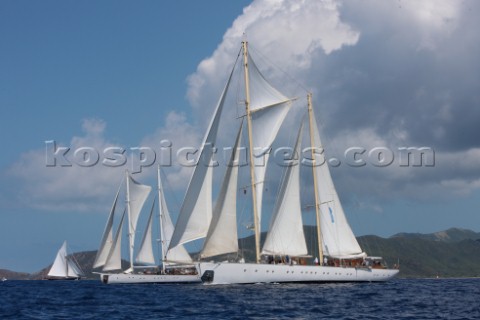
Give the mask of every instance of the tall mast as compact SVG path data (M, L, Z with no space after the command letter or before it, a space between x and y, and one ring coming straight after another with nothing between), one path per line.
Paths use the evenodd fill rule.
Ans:
M318 198L317 181L316 171L315 168L316 164L316 160L314 152L315 143L314 139L313 126L313 121L317 121L313 118L312 99L312 93L307 93L308 111L309 118L310 138L311 149L312 163L312 169L314 190L316 222L317 230L318 245L319 263L322 264L323 262L323 256L322 237L320 215L320 202Z
M253 218L254 224L255 240L256 262L259 263L260 261L260 228L258 220L257 204L256 193L256 186L254 170L254 157L253 153L252 130L250 103L249 81L248 64L248 60L247 41L242 41L243 54L244 66L245 90L245 103L247 122L248 131L249 149L249 155L250 171L252 191Z
M164 261L166 260L166 253L168 252L164 252L165 247L164 246L165 240L165 236L162 223L163 213L164 207L163 209L162 193L162 189L160 173L160 165L158 165L157 170L157 178L158 196L159 216L160 234L160 238L162 257L162 270L164 275L165 273L165 265Z
M133 235L131 215L130 201L129 182L129 177L128 170L125 170L126 180L126 201L128 217L129 234L129 243L130 263L130 269L132 273L133 271Z

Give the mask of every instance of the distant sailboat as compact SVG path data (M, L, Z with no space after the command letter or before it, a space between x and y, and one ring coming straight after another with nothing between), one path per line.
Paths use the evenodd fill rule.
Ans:
M70 257L67 253L67 241L65 241L62 246L57 253L56 257L52 266L47 276L47 280L77 280L84 276L84 273L74 259L72 254Z
M93 267L103 269L99 272L101 281L107 284L122 283L161 283L184 282L200 282L199 276L190 256L183 246L177 248L173 251L168 253L164 248L161 260L162 266L160 271L154 270L157 269L152 242L154 241L152 231L155 204L155 200L150 210L146 227L137 253L134 260L135 236L139 215L151 190L150 186L143 185L137 182L126 172L126 205L115 233L113 234L114 215L116 211L119 195L123 182L120 186L115 197L96 258ZM167 246L173 232L173 227L164 196L160 176L160 170L158 170L158 197L162 248ZM130 268L122 271L121 242L125 216L127 217L129 232L129 246ZM149 269L149 272L139 272L135 269Z
M399 270L383 267L376 257L367 257L360 247L347 221L323 154L314 152L323 149L309 94L307 100L313 182L312 188L315 200L315 209L317 224L318 252L308 253L305 240L300 201L300 165L287 168L284 180L276 203L270 228L262 249L260 241L260 230L262 214L262 200L269 153L260 150L269 150L276 137L294 99L289 99L268 83L248 53L246 40L242 44L245 91L245 116L248 138L249 160L255 243L255 263L220 261L206 262L206 258L211 259L218 255L238 252L236 225L237 169L228 168L214 209L212 211L212 167L201 163L195 167L169 248L173 251L177 246L207 236L198 266L203 282L209 284L275 282L336 282L359 281L385 281L396 275ZM215 145L222 109L232 79L233 69L216 108L204 141L199 159L212 160L211 148L206 145ZM303 123L295 141L295 153L300 154ZM314 254L319 265L303 265L309 254ZM237 135L236 147L239 139Z

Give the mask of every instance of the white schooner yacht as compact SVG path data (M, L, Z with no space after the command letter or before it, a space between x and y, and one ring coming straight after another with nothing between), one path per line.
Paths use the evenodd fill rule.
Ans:
M174 250L167 251L170 239L173 232L173 225L164 196L160 173L160 168L158 168L158 198L161 250L162 248L161 267L157 267L152 244L155 240L152 235L152 230L155 202L153 203L150 211L146 228L138 251L134 260L135 236L140 213L151 190L150 186L140 184L132 178L127 171L125 176L126 186L126 204L115 234L113 235L114 218L117 206L120 190L124 182L122 182L115 197L96 258L94 262L93 268L101 268L100 277L101 281L106 284L163 283L181 283L200 282L200 277L189 254L183 246L177 246ZM129 257L130 265L128 269L122 271L121 242L124 219L127 213L129 244Z
M273 212L272 220L264 244L260 243L262 211L262 200L269 153L260 151L270 148L289 110L293 100L285 96L271 85L260 72L248 51L247 41L243 41L241 51L244 80L244 91L245 113L237 135L234 148L214 208L212 204L212 166L198 164L190 181L183 205L169 245L169 250L174 250L187 242L206 237L197 267L203 283L210 284L258 283L267 282L334 282L385 281L395 276L400 270L387 268L380 263L380 258L367 256L360 247L348 223L325 160L312 104L311 93L307 95L307 111L309 140L307 146L310 152L310 162L314 196L318 245L318 252L308 252L303 227L300 185L305 186L305 182L300 182L300 163L287 168ZM243 258L236 261L215 261L215 257L239 251L237 229L237 187L238 166L233 165L238 158L238 149L243 124L248 137L250 185L255 243L255 261L245 263ZM211 146L215 145L225 98L230 87L234 66L217 105L205 136L199 158L210 162L213 154ZM295 154L300 154L302 143L302 132L304 125L302 120L295 144ZM317 256L318 265L305 265L305 257Z

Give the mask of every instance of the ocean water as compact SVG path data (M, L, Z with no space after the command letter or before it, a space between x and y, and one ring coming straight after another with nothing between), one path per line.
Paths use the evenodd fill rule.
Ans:
M0 319L176 319L180 318L203 319L380 319L480 319L480 279L433 279L411 280L396 279L385 283L313 284L270 284L207 286L199 284L178 285L174 284L162 285L105 285L97 281L10 281L0 282Z

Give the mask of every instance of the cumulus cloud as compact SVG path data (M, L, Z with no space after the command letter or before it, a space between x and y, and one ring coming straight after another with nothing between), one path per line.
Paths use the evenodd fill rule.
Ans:
M321 125L327 153L341 153L347 148L353 146L390 148L395 151L402 147L430 147L435 150L435 167L400 167L398 163L386 168L367 166L360 168L341 166L332 170L343 198L348 201L349 195L368 192L380 202L398 199L416 200L466 195L478 188L480 163L471 158L480 145L480 129L478 125L480 96L477 89L480 85L479 67L480 41L477 30L477 15L480 5L471 1L415 1L405 0L380 2L376 1L253 1L225 33L222 41L211 56L202 61L189 79L188 97L195 110L200 106L213 106L212 97L217 97L235 58L245 32L253 53L260 52L261 57L302 83L314 93L314 102ZM285 74L267 66L262 70L273 83L279 83L291 93ZM382 211L377 205L374 211ZM470 169L466 171L466 160Z
M20 181L20 189L17 195L21 201L17 201L33 208L49 211L78 211L85 212L106 210L113 200L115 191L121 181L124 168L120 167L114 168L98 164L93 166L85 167L74 164L63 167L59 165L52 167L46 166L46 152L44 148L23 153L16 163L8 169L7 175ZM110 142L104 137L106 124L103 120L95 119L85 119L82 123L83 135L73 137L70 142L63 147L70 147L66 158L71 159L72 153L79 148L86 147L93 148L100 153L107 147L117 146ZM57 147L62 147L62 144L58 142Z
M381 212L381 202L399 199L416 200L467 195L480 187L480 163L477 156L479 152L480 86L480 39L477 31L479 3L472 1L338 1L256 0L251 3L226 31L220 44L197 68L188 78L187 96L192 106L192 121L184 114L172 112L166 117L164 125L143 139L140 144L158 150L162 140L171 140L174 154L178 147L199 145L216 102L237 55L243 38L247 38L253 55L267 64L258 65L267 78L282 91L291 95L304 94L298 81L314 93L314 103L328 155L341 155L346 148L356 146L368 148L387 147L395 151L400 147L432 147L435 151L435 166L417 168L394 165L384 168L369 166L354 168L343 165L331 170L343 200L352 201L349 195L373 196L372 211ZM44 151L36 150L23 155L19 163L11 168L10 173L25 182L22 194L33 206L49 209L72 207L82 210L91 210L90 204L101 198L111 197L121 174L115 169L77 168L44 168ZM112 145L104 136L105 122L87 119L83 124L84 134L69 141L72 147L88 144L101 148ZM167 170L169 182L176 190L184 190L191 174L191 168L175 166ZM294 134L300 111L287 119L280 139L283 143ZM233 119L238 115L238 110L228 110L225 115ZM231 120L221 125L230 128L235 121Z
M239 50L242 39L246 37L250 44L276 65L281 66L293 76L301 75L311 64L318 51L328 54L340 49L344 46L353 45L358 41L360 33L341 21L339 9L340 4L334 1L294 1L270 0L268 1L255 1L244 9L243 14L238 17L224 35L223 40L211 56L200 63L196 72L189 77L188 98L193 106L200 106L211 105L211 97L218 96L228 72Z

